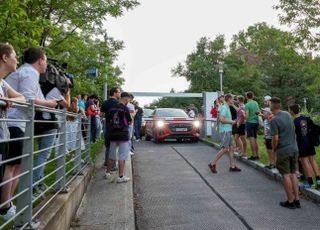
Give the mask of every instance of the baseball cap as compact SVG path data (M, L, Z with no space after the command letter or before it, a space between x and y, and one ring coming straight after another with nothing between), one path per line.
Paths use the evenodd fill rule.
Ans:
M267 95L268 96L264 96L264 101L270 101L271 100L271 96Z

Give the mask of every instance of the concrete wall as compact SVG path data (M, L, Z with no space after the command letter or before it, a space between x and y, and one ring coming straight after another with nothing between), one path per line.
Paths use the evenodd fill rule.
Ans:
M69 230L70 225L81 202L84 194L86 190L92 176L94 167L90 166L83 170L83 175L79 175L71 184L68 193L59 194L58 196L54 198L52 202L41 212L37 218L41 223L38 229L41 230Z

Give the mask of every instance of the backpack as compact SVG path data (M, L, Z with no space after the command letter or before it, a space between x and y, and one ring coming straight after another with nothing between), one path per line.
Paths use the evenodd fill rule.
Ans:
M320 144L320 126L314 123L312 119L310 117L306 117L307 122L308 126L308 134L312 145L315 146L319 146Z
M125 116L125 112L122 108L116 107L115 108L111 108L109 111L109 120L110 128L113 130L122 130L127 127L128 127L128 122Z

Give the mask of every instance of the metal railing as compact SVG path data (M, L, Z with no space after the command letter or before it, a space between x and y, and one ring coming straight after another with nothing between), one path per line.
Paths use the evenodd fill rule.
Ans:
M35 229L39 224L37 218L42 211L48 206L57 195L68 191L68 186L77 176L82 174L82 170L91 162L90 155L90 119L78 114L67 112L66 109L62 110L54 109L36 105L32 100L27 103L22 103L14 102L12 107L23 110L27 116L23 120L0 118L0 122L8 122L25 123L25 130L24 137L12 139L1 139L0 143L7 144L14 141L23 140L23 148L22 155L14 158L1 158L0 165L3 169L7 163L17 160L21 160L21 170L19 174L14 177L0 183L0 188L9 183L17 179L19 180L18 188L11 199L0 203L0 209L11 203L16 205L16 214L8 220L0 222L0 229L8 227L14 223L15 229ZM47 133L34 135L34 125L37 123L56 123L59 127L56 132ZM54 114L57 119L53 121L37 120L34 119L36 111ZM56 140L54 144L43 149L40 149L36 147L40 139L52 137ZM51 158L47 158L42 164L34 165L40 154L46 151ZM47 169L39 180L34 180L34 172L43 168ZM44 185L44 189L35 194L35 188L40 185ZM5 100L0 100L0 106L6 106Z

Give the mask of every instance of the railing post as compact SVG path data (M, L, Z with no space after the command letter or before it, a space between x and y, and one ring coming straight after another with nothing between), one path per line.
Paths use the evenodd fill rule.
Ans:
M66 156L67 148L66 141L67 143L66 126L66 109L64 109L62 115L61 132L59 140L58 154L57 164L57 168L61 168L57 171L56 176L56 181L61 180L57 183L56 188L58 190L62 188L62 192L67 192L66 183Z
M80 113L77 117L77 121L76 144L75 157L75 161L74 161L76 166L74 172L76 174L78 174L80 172L81 168L81 142L82 134L81 130L82 124L81 120L81 116Z
M22 155L28 154L28 156L21 158L21 172L29 172L20 178L18 189L18 193L27 190L21 196L17 197L17 213L26 207L27 207L21 214L16 217L15 222L15 226L22 226L26 223L30 223L29 224L28 228L34 228L37 224L34 222L32 222L32 210L33 206L32 203L33 185L32 187L33 181L33 158L34 144L33 140L34 132L34 119L35 111L34 100L30 100L29 102L32 106L28 106L26 114L28 114L26 118L30 122L26 122L25 135L29 139L24 140L23 146L23 150Z
M87 136L86 141L87 142L85 147L86 157L86 163L91 163L91 147L90 149L91 141L91 120L89 116L87 118L88 120L87 125L88 123L87 130L88 128L87 132Z

